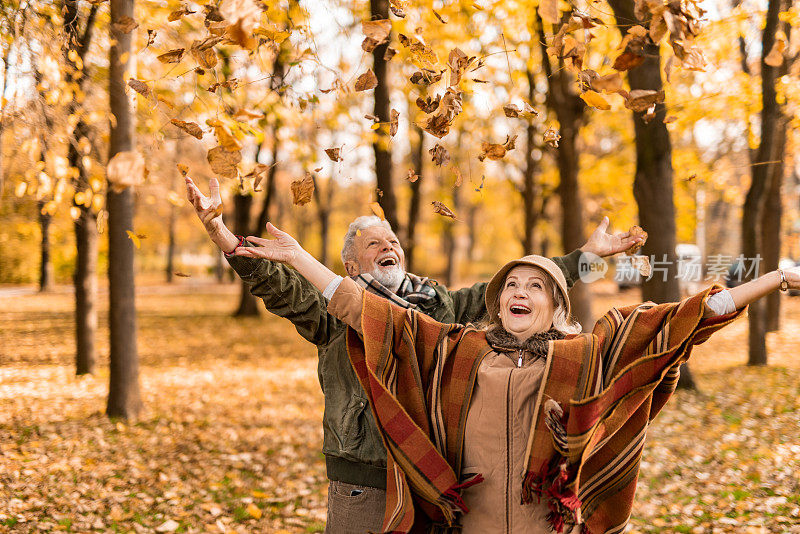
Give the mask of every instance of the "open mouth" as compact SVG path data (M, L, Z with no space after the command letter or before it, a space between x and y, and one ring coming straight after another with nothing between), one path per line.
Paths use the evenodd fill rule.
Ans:
M397 265L397 260L393 257L389 256L377 261L377 264L381 267L388 267Z
M512 315L526 315L531 313L531 309L524 305L520 304L512 304L509 309Z

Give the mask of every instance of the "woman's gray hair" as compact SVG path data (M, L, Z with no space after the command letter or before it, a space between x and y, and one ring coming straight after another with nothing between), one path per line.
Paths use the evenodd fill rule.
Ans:
M388 230L394 232L389 222L374 215L369 216L361 216L357 218L349 225L347 233L345 235L341 256L343 263L350 261L356 261L356 257L354 249L354 239L358 231L366 229L375 226L382 226Z
M570 334L578 334L582 332L582 325L575 320L567 315L567 310L564 298L556 284L553 283L549 276L545 276L545 283L547 288L550 292L554 308L552 323L552 327L565 335ZM478 323L477 327L485 329L493 325L501 325L499 317L487 317L488 321ZM494 309L499 309L500 292L496 297L497 302Z

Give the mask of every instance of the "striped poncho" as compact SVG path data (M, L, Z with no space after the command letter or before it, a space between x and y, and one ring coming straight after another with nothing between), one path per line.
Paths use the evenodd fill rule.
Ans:
M630 516L647 428L676 388L680 365L689 357L693 345L704 342L713 332L735 320L744 310L704 320L704 301L720 288L716 286L680 302L657 305L650 303L610 310L595 325L591 334L581 334L550 342L527 449L528 472L521 482L524 502L545 499L551 511L549 521L558 533L578 523L590 534L622 532ZM403 309L365 291L362 315L363 338L350 329L347 337L350 360L368 396L387 451L387 499L383 532L446 532L457 523L458 514L466 511L459 490L482 479L459 480L465 425L476 374L482 358L491 351L483 331L459 325L441 324L416 311Z

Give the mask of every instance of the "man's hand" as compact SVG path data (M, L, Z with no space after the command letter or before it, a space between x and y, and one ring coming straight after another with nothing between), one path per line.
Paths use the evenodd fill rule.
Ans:
M604 217L603 219L584 245L580 247L580 251L593 253L603 258L624 251L628 249L640 240L640 238L632 236L627 232L620 233L613 235L606 232L609 224L609 217Z
M266 231L276 239L266 239L248 235L247 240L252 243L259 246L249 247L240 247L235 250L235 255L256 258L262 258L294 265L294 261L305 251L293 237L287 233L279 230L270 223L266 223Z
M212 178L209 183L210 191L210 197L205 196L188 176L185 179L187 191L187 198L193 206L198 217L208 232L218 231L220 226L224 224L222 220L222 202L220 194L219 183L216 178Z

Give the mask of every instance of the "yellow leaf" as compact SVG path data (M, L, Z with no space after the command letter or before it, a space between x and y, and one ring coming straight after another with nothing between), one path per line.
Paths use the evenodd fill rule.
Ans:
M252 492L252 496L256 498L268 498L268 495L265 493L259 490L255 490Z
M612 107L610 105L601 94L591 90L588 90L579 96L585 101L587 105L602 110L608 110Z
M136 249L140 248L141 243L138 236L129 230L126 230L126 233L133 243Z
M370 203L370 208L374 214L380 218L381 220L385 220L385 214L382 208L378 202L374 202Z
M262 511L259 507L252 503L251 503L247 506L246 510L250 516L251 516L256 519L260 519L262 515Z

